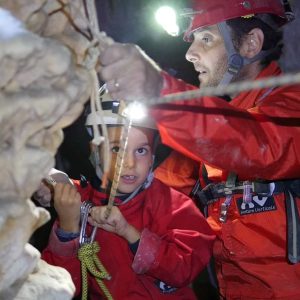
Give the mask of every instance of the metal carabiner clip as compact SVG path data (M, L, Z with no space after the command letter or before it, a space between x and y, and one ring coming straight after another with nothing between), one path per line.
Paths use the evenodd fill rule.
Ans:
M81 205L80 209L81 219L81 228L80 230L79 243L81 247L84 244L91 243L94 241L97 229L97 227L95 226L93 227L91 235L89 237L86 233L86 228L88 220L88 218L91 208L94 206L91 201L84 201Z

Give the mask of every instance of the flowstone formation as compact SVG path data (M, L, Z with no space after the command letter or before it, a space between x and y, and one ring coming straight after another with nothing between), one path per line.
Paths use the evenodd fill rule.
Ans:
M90 31L90 24L85 13L85 9L86 1L82 0L13 0L15 1L0 0L0 6L8 10L17 18L23 22L28 30L35 33L40 36L45 37L50 37L69 47L73 54L77 64L82 64L87 57L87 52L90 47L90 41L93 39Z
M80 114L91 93L91 72L97 68L97 55L93 47L88 18L85 16L82 1L24 0L5 1L0 0L0 67L1 71L0 82L0 166L1 170L0 207L0 299L45 299L63 300L71 299L75 289L70 276L64 269L51 266L40 259L40 252L27 243L34 231L50 218L47 211L34 205L30 199L42 179L54 165L54 156L63 138L62 128L71 124Z

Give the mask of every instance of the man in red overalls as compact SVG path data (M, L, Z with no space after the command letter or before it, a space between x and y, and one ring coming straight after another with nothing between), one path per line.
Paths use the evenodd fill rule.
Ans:
M150 107L150 112L157 122L163 142L192 159L199 161L201 165L200 182L201 189L195 190L195 194L206 210L209 222L218 236L213 250L220 292L223 299L236 299L249 300L260 299L293 300L300 299L300 228L299 224L300 132L299 120L300 114L300 85L292 85L243 91L220 97L205 97ZM214 0L206 1L194 0L191 9L184 13L191 18L190 26L185 32L184 39L192 43L185 57L192 63L199 74L200 87L218 87L233 82L248 80L252 81L280 75L281 71L276 61L280 56L281 36L280 27L292 17L287 1L273 0ZM113 97L129 100L138 99L145 102L149 99L172 93L194 89L194 87L172 77L164 72L137 47L114 43L100 57L103 67L100 73ZM117 72L124 68L128 72Z

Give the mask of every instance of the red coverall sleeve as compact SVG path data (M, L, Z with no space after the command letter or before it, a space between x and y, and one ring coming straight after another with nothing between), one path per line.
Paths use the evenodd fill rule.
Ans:
M247 110L238 108L220 98L214 97L205 97L193 100L153 106L151 112L157 122L163 142L180 152L196 160L201 161L215 168L232 171L238 174L240 179L271 179L296 178L300 176L300 151L300 128L299 124L300 110L300 86L277 88L260 103L256 107ZM191 89L191 85L186 85L181 81L175 79L163 73L166 82L163 94Z
M47 262L52 265L61 267L66 269L70 273L76 288L76 295L79 295L81 291L81 268L79 259L77 258L77 254L79 246L79 238L77 238L68 242L61 242L58 238L55 231L57 228L57 223L55 223L50 234L48 246L46 247L42 253L42 258Z
M156 195L157 199L149 211L152 220L149 228L145 228L142 232L139 246L132 265L133 270L139 274L145 273L164 282L173 287L180 287L188 285L208 263L212 253L212 248L215 237L205 219L190 198L172 189L167 188L171 192L160 191Z

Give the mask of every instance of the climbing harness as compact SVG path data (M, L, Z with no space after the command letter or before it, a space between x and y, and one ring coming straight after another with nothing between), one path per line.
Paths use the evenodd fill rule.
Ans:
M284 193L285 195L287 223L287 255L290 262L294 264L300 262L300 219L297 207L297 201L299 201L300 193L300 179L270 182L262 181L244 181L240 182L236 181L237 177L232 173L230 173L226 182L220 183L208 183L206 187L202 189L198 180L190 196L195 199L207 218L207 207L211 204L225 197L225 199L220 208L219 222L226 223L229 209L234 194L243 195L241 206L242 210L246 208L247 205L251 210L254 206L252 201L253 196L264 197L270 197L273 195ZM205 177L204 171L203 176Z
M202 189L199 185L197 189L193 189L192 197L196 198L201 206L206 206L211 204L219 200L219 198L223 198L229 195L239 194L243 194L243 203L249 203L249 198L251 195L270 196L273 194L283 193L284 189L284 182L263 182L255 181L253 182L247 181L243 182L238 182L233 186L229 187L226 183L209 183L206 187Z
M82 203L80 210L81 214L81 228L80 232L79 241L80 247L78 251L78 257L81 262L82 284L82 300L88 300L88 272L93 276L98 284L104 295L108 300L114 300L108 289L103 281L105 279L110 281L111 277L101 262L97 254L100 250L100 247L97 241L94 241L97 229L96 225L93 227L92 232L90 236L87 235L86 230L90 209L94 206L90 201L86 201Z

